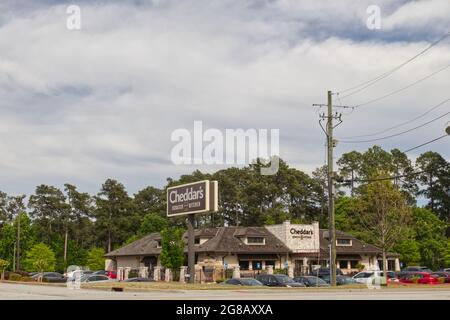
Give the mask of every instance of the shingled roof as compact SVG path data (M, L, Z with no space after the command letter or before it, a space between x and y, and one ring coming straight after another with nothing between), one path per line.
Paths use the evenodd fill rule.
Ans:
M196 252L208 252L231 253L288 253L292 251L269 231L264 227L251 227L247 228L243 227L220 227L218 230L217 235L203 244L196 247ZM243 238L249 236L259 236L265 238L265 245L248 245L244 243Z
M336 239L348 239L352 240L352 246L336 246L336 253L339 255L351 255L353 254L358 255L362 255L366 254L373 255L382 254L382 250L378 247L367 243L363 241L358 239L351 234L345 233L339 230L336 230ZM328 236L329 232L328 229L320 229L320 247L321 255L329 255L329 247ZM391 256L395 256L398 254L392 253L387 253Z
M217 228L205 228L195 230L195 236L208 240L204 243L195 246L195 252L215 253L256 254L284 254L292 252L285 244L264 227L221 227ZM104 257L158 255L161 253L161 248L157 246L161 237L159 233L153 233L118 249L107 253ZM336 237L343 239L352 239L352 246L337 246L337 255L347 255L382 254L381 249L358 239L351 235L338 230L336 230ZM320 229L320 255L324 256L328 256L328 229ZM265 237L265 245L246 245L243 238L251 236ZM186 244L185 251L187 253L187 233L184 233L183 238ZM396 256L398 255L389 252L389 256Z
M140 239L122 247L118 249L112 251L106 254L105 257L127 256L144 255L155 255L160 254L162 248L158 248L158 242L161 237L159 233L152 233Z
M195 237L209 238L206 242L195 246L195 252L239 253L245 254L250 253L289 253L290 249L286 246L268 230L263 227L222 227L218 228L208 228L195 230ZM145 237L123 247L105 254L105 257L129 256L140 255L159 255L162 249L158 247L158 242L161 238L159 233L153 233ZM266 239L265 245L248 245L244 243L243 238L249 236L260 236ZM185 233L182 238L186 242L185 251L187 253L187 234Z

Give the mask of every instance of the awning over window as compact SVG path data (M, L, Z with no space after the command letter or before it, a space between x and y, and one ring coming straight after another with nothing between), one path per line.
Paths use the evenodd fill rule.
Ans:
M361 255L340 255L338 254L336 258L338 260L360 260L362 259Z
M280 257L275 254L238 254L238 259L242 261L255 260L278 260L279 258Z

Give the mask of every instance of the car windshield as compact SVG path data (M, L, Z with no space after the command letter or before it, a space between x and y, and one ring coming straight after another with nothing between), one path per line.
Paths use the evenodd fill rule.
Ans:
M242 286L243 285L250 285L248 286L254 285L258 285L259 283L259 281L255 279L241 279Z
M305 279L311 284L328 284L325 281L317 277L309 277Z
M276 279L281 283L294 283L294 280L287 276L283 275L280 275L276 276Z

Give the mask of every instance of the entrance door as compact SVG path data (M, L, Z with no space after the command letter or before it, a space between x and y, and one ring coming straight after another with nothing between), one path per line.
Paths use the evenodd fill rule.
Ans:
M149 272L153 270L153 269L157 264L157 258L154 256L146 256L140 261L145 264L143 265L148 268Z

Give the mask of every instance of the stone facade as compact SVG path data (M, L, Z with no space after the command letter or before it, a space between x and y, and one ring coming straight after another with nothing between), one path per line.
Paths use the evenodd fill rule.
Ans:
M287 221L282 224L278 225L269 226L265 227L285 244L294 253L315 253L319 252L320 248L319 229L319 223L315 221L312 225L291 224L290 221Z

